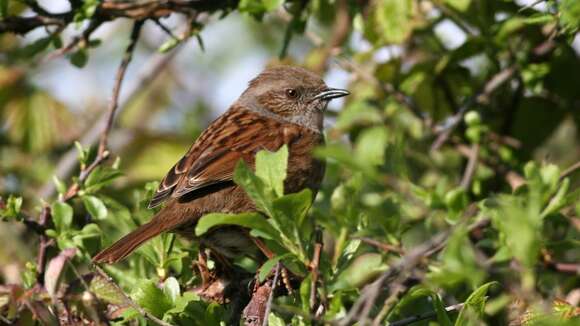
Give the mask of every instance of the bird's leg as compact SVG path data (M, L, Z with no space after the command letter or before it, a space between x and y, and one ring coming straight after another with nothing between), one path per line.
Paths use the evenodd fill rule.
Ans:
M275 254L267 247L263 241L258 238L254 237L250 237L254 243L265 256L269 259L275 258ZM282 280L288 293L292 295L293 291L290 281L289 272L282 264L280 269L281 273ZM259 283L258 281L257 284Z
M202 281L201 289L202 288L203 289L207 288L210 284L211 273L207 265L207 256L203 248L200 248L198 255L197 267L199 271Z

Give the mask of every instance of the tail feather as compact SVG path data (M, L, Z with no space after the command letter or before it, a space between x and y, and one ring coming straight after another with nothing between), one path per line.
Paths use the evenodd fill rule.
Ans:
M154 219L146 224L142 225L119 240L109 247L103 250L93 257L93 262L96 263L110 263L109 264L117 262L125 258L146 241L167 230L163 227L163 223L159 223L159 220Z

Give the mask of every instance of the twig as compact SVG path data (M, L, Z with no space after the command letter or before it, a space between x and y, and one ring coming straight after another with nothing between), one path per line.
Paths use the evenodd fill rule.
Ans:
M580 160L569 167L561 173L560 178L559 176L560 181L576 172L578 170L580 170Z
M480 150L480 143L476 143L472 145L469 157L468 158L468 162L466 167L460 184L464 189L468 189L471 184L474 175L477 167L479 154Z
M397 321L391 322L387 325L392 326L405 326L420 321L430 319L437 316L437 312L433 311L425 313L405 318ZM445 311L448 312L457 311L462 309L465 303L460 303L446 307L445 306Z
M125 302L127 304L136 310L144 317L161 326L173 326L173 325L158 318L147 311L132 300L120 287L108 274L97 265L93 265L94 268L97 274L101 277L110 285L114 287L117 292L122 295Z
M12 325L13 323L12 321L1 315L0 316L0 321L5 324L8 325Z
M37 285L44 286L44 279L46 260L46 251L53 243L52 239L50 239L42 232L39 237L40 238L37 259L37 272L36 279ZM51 210L49 206L44 206L41 212L38 223L41 228L46 229L48 223L51 219Z
M107 111L105 125L100 135L100 139L98 147L97 155L90 165L80 171L78 180L71 185L61 200L66 201L76 196L81 186L93 170L101 164L108 158L109 154L107 149L108 139L118 105L120 91L125 75L128 66L132 58L133 53L138 40L141 29L143 25L143 21L135 21L130 37L130 41L116 74L115 81L110 102Z
M366 237L353 237L353 239L356 239L362 241L362 242L383 250L385 252L395 252L400 254L404 254L404 250L402 248L392 245L381 242L377 240Z
M311 286L309 300L310 307L311 313L315 311L317 287L318 279L320 274L319 267L321 255L321 252L323 248L322 237L322 233L320 229L315 230L315 241L313 258L310 264L311 276Z
M350 325L355 318L359 320L360 324L363 325L368 321L368 317L373 306L382 289L384 284L401 274L406 274L416 266L422 258L426 257L428 253L433 253L437 251L433 249L441 248L445 243L449 235L450 231L445 231L433 237L431 240L430 240L415 248L402 257L400 261L385 272L376 280L370 284L364 287L361 294L348 313L342 320L339 320L338 324L343 326Z
M447 125L443 127L439 135L433 143L431 147L432 151L437 150L447 141L454 130L460 123L465 113L471 107L475 104L487 104L489 101L491 96L499 86L500 86L510 79L517 70L513 65L507 68L502 70L493 76L486 82L481 91L478 92L473 96L467 99L458 112L448 119L446 123Z
M100 1L92 18L101 23L112 21L118 18L130 18L136 20L152 19L164 17L174 13L178 13L189 15L193 12L206 12L210 13L220 10L226 11L237 8L237 1L222 0L206 1L160 0L148 1L131 1L127 0L123 1ZM75 6L69 11L59 14L28 16L10 16L0 20L0 34L9 32L23 35L39 27L52 26L66 26L74 22L75 14Z
M182 47L178 46L170 52L166 54L155 54L148 62L144 64L144 70L138 80L126 94L129 94L117 110L118 113L125 108L136 99L143 89L144 89L153 82L167 66ZM71 148L69 151L62 155L60 161L56 164L55 173L60 179L65 179L69 177L77 165L77 152L75 148ZM95 144L99 139L102 129L102 125L107 123L108 119L108 112L104 111L91 128L86 131L79 141L85 146L89 146ZM52 182L47 182L38 193L41 198L46 198L52 196L56 189Z
M270 293L264 314L264 318L262 322L262 326L268 326L268 318L272 308L272 304L274 295L276 288L280 272L281 265L279 261L276 265L276 267L274 277L272 284L272 289Z

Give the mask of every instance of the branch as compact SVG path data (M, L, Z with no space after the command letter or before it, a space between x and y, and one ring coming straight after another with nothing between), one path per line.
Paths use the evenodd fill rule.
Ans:
M438 137L433 143L431 147L432 151L437 150L447 141L454 130L460 123L466 111L475 104L488 104L492 95L498 87L502 85L506 82L511 79L511 78L517 70L514 66L512 66L502 70L490 78L485 84L479 92L467 99L457 113L447 119L446 126L443 127Z
M100 2L96 9L92 19L102 23L114 20L118 18L130 18L136 20L142 20L159 18L167 16L174 13L179 13L188 15L194 12L206 12L211 13L220 9L226 11L236 8L238 1L224 0L172 0L118 1L106 0ZM76 12L74 8L69 11L61 14L39 15L29 17L15 16L10 16L0 20L0 33L6 33L25 34L39 27L56 26L66 26L73 23Z
M108 107L105 126L101 133L100 138L97 155L91 164L80 172L78 180L70 186L61 201L66 201L76 196L81 186L93 170L105 161L109 157L109 152L107 149L108 139L118 105L120 91L126 72L128 66L132 58L135 47L139 37L140 32L144 22L142 21L135 21L130 38L130 43L127 48L116 74L114 88L113 86L112 96Z
M353 305L347 315L338 324L342 326L350 325L355 318L363 325L368 321L368 317L374 304L383 288L384 284L390 282L402 274L406 274L410 271L425 257L436 252L445 244L450 232L445 231L433 237L431 240L430 240L415 248L402 257L400 261L385 272L376 280L363 288L361 295Z
M280 274L281 264L279 261L276 265L275 273L274 278L272 284L272 289L270 293L264 314L262 324L262 326L268 326L268 318L272 308L272 304L275 290L277 285L278 279Z
M310 264L311 275L311 287L310 291L309 302L311 313L315 310L316 301L317 285L320 274L319 268L322 249L323 249L322 236L321 230L317 229L315 232L315 241L313 258Z
M38 252L37 259L37 263L36 284L40 286L44 286L44 279L46 260L46 250L53 244L53 240L48 238L49 237L42 232L40 235L40 239ZM38 226L45 230L47 227L47 225L51 219L51 210L49 206L43 206L39 219Z
M115 288L118 293L122 295L125 302L127 304L139 312L142 316L158 325L163 326L173 326L173 325L158 318L147 311L132 300L120 287L110 276L97 265L93 265L94 268L97 274L101 277L110 285Z
M437 312L433 311L409 317L393 322L389 323L389 326L405 326L420 321L430 319L437 316ZM456 311L460 310L464 307L464 303L461 303L453 305L446 307L445 306L445 311L448 312Z
M580 170L580 160L569 167L561 173L560 178L559 176L560 181L576 172L576 171Z
M474 175L477 167L480 149L480 143L475 143L471 147L467 165L464 172L460 185L467 190L471 184Z

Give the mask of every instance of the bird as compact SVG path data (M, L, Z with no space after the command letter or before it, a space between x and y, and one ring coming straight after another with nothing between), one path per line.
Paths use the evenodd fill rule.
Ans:
M172 232L199 240L203 245L226 259L232 259L244 254L250 247L264 250L243 228L234 226L220 226L196 239L194 235L195 226L202 216L209 213L237 213L257 211L256 206L242 188L233 182L233 175L237 162L243 159L249 167L254 168L255 156L260 150L275 151L286 144L289 153L286 178L284 182L284 193L296 193L308 187L316 195L324 176L325 162L314 157L313 150L324 143L323 128L323 117L328 103L332 100L350 94L347 90L328 87L320 76L302 67L286 65L277 65L266 69L248 83L248 87L232 105L203 131L185 154L166 174L150 201L149 209L165 204L151 219L93 257L93 263L115 263L125 258L145 242L165 232Z

